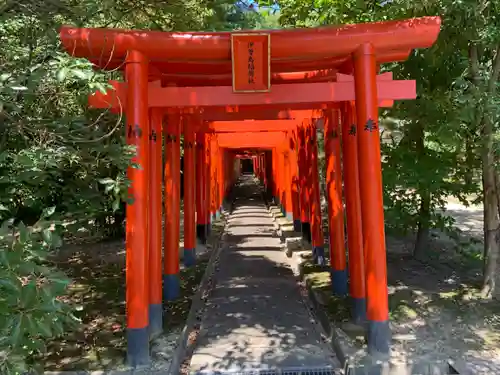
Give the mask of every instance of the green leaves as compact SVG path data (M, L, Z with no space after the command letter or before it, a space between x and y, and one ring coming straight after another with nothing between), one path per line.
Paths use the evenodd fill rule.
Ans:
M92 71L92 66L87 60L79 59L68 59L64 56L58 56L60 57L56 61L59 63L55 66L57 71L55 72L57 81L61 83L72 80L78 82L83 81L83 82L92 80L96 74Z
M60 69L56 72L57 81L62 82L66 79L69 69L65 67L64 67Z
M68 323L64 323L70 315L71 306L58 302L57 298L65 294L70 281L65 275L45 265L49 249L60 243L60 239L52 228L52 223L44 221L38 221L38 229L27 226L22 222L14 227L11 219L2 225L5 234L0 239L0 336L8 338L8 341L0 340L0 351L8 354L4 357L0 355L0 372L17 374L25 370L27 366L25 361L28 356L42 352L45 348L45 340L55 337L63 333ZM44 218L48 217L54 213L54 209L45 209ZM10 228L9 232L4 230Z
M442 29L436 44L428 49L414 51L406 62L382 66L382 71L392 71L397 79L417 79L417 100L397 103L393 109L381 111L381 124L387 115L398 121L387 121L382 145L384 194L387 227L400 232L414 231L423 221L432 227L443 228L452 225L452 221L441 213L447 196L453 196L461 200L468 195L479 193L481 180L481 153L485 141L484 128L479 120L484 116L494 123L493 147L497 165L500 156L499 135L500 104L499 85L495 86L493 92L488 92L488 84L491 80L496 50L500 44L500 2L496 0L489 2L478 2L470 0L442 0L419 2L404 0L396 0L384 5L357 1L315 0L285 0L280 3L282 10L281 23L285 26L311 26L409 18L428 15L439 15L443 18ZM476 64L471 64L471 46L476 46L478 53Z
M129 184L125 177L123 173L115 179L108 178L100 179L99 183L103 185L105 193L109 195L113 199L111 206L113 212L117 212L120 208L122 202L126 202L128 195L128 188Z
M52 206L52 207L45 208L42 213L41 219L46 219L48 218L54 214L56 209L56 206Z

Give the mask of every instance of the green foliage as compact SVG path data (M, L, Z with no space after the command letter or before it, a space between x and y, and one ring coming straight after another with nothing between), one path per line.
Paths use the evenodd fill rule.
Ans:
M50 251L62 245L60 224L50 219L56 208L54 207L45 210L34 226L28 227L21 222L14 227L13 220L5 220L0 228L0 330L1 334L0 345L0 374L18 374L29 370L27 360L30 356L44 352L46 340L62 335L67 327L73 327L78 321L71 311L77 306L70 306L62 300L70 281L63 274L47 264Z
M251 29L273 29L280 28L279 19L279 15L274 15L269 12L261 12L243 11L234 5L234 2L229 2L227 3L223 3L214 8L213 14L211 17L211 30L218 31L227 31Z
M0 343L0 374L20 374L30 368L29 357L43 354L47 340L56 338L77 323L71 312L76 307L66 304L64 297L69 280L51 264L50 257L61 244L63 238L91 220L112 216L125 189L124 172L132 154L125 145L119 130L120 121L110 115L98 116L86 112L85 103L87 94L106 87L106 77L93 71L89 63L82 60L71 59L57 50L57 42L44 33L43 24L37 18L22 16L4 21L0 29L0 38L8 41L1 52L2 74L0 80L0 125L1 129L0 150L0 219L3 224L0 234L0 326L2 333ZM104 177L116 179L111 190L98 181Z
M285 0L280 3L282 8L280 21L283 26L302 26L309 27L330 24L340 24L408 18L429 15L438 15L442 17L443 25L438 41L431 49L414 51L406 62L395 64L387 64L381 69L392 71L397 79L417 79L417 100L397 103L393 109L381 112L381 124L384 129L382 149L384 192L387 226L399 232L412 232L422 227L444 228L452 225L452 220L442 215L447 197L454 196L468 205L467 196L479 194L481 177L481 166L482 128L478 127L478 116L486 115L498 124L499 95L498 88L488 91L488 83L492 73L493 58L500 43L498 10L500 2L481 2L469 0L435 0L420 2L401 0L368 3L351 0ZM472 82L470 71L470 47L476 43L479 51L478 62L479 82ZM386 121L390 117L397 120Z

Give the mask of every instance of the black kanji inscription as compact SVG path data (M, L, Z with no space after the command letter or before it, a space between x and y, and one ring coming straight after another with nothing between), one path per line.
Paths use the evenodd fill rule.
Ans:
M355 136L356 134L356 127L355 125L351 125L350 129L349 130L349 135Z
M172 143L176 142L177 138L176 136L171 134L167 134L166 137L166 142L168 143Z
M129 125L128 132L128 137L131 138L141 138L142 136L142 130L138 124L137 124L133 126L131 125Z
M305 139L304 137L300 137L299 140L299 147L302 148L304 147L306 142L305 143Z
M248 43L248 83L251 84L255 83L255 62L253 56L254 51L253 48L254 44L255 43L252 42Z
M365 125L364 130L367 131L372 132L377 130L378 129L377 125L375 121L371 119L368 119Z
M156 142L157 140L157 134L155 130L152 130L149 137L150 141Z
M189 149L193 148L195 144L193 143L195 142L190 141L189 142L185 142L185 144L184 142L185 148L189 148Z

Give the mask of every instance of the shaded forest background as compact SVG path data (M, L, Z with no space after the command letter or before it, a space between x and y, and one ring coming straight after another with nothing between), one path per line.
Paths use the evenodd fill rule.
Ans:
M57 31L61 24L95 27L141 28L167 31L226 30L313 26L405 18L426 15L441 15L444 27L436 45L428 50L415 51L405 63L383 66L399 79L417 79L418 100L401 103L382 113L384 182L387 231L392 235L415 234L414 257L423 260L430 256L427 251L434 230L454 232L453 221L443 209L451 197L465 205L484 204L484 250L463 253L484 263L480 292L485 299L500 295L498 283L499 241L499 149L500 1L442 0L375 2L366 3L355 0L280 0L280 12L245 12L226 0L176 0L167 2L151 0L32 0L28 1L0 0L0 220L0 374L15 374L27 370L30 356L44 351L46 340L62 334L79 323L73 313L80 307L64 303L68 278L50 262L50 256L65 243L75 240L120 238L123 234L124 202L127 184L125 172L133 152L125 143L121 116L86 109L87 93L106 88L108 79L118 77L118 72L95 72L86 60L71 58L60 49Z

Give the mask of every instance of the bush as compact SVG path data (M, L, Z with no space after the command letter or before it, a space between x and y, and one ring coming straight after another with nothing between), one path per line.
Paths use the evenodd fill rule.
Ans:
M5 375L22 373L30 370L29 357L45 352L46 340L59 336L68 328L78 323L78 319L71 313L75 307L64 302L64 296L70 280L61 272L50 266L47 261L51 251L63 244L59 235L61 225L49 219L55 208L44 211L40 219L32 226L27 226L22 222L15 226L12 219L4 221L0 229L0 373Z

